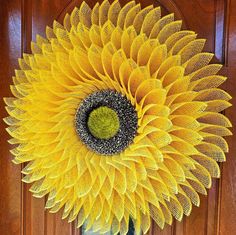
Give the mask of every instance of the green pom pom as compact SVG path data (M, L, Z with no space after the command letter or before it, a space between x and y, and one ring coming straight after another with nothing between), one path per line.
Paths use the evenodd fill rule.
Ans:
M116 112L110 108L109 108L105 106L102 106L98 108L93 110L89 115L88 121L87 123L89 130L93 136L99 139L109 139L115 136L117 133L120 127L119 118Z

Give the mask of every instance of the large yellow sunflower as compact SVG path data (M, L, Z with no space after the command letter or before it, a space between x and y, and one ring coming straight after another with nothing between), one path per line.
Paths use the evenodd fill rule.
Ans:
M172 223L172 216L180 221L184 215L189 215L193 204L199 206L199 193L206 194L206 188L211 187L211 177L220 177L220 172L217 162L225 161L225 152L229 149L223 137L232 134L228 129L231 125L229 120L219 112L230 106L230 95L217 87L224 82L226 78L217 74L222 65L209 64L214 54L202 52L205 40L196 38L194 31L181 30L181 21L175 21L173 13L163 17L159 7L149 6L143 9L132 0L122 8L117 0L111 4L106 0L101 5L97 4L92 9L84 2L69 15L67 14L62 25L55 21L52 28L46 28L47 39L37 36L36 43L32 43L32 54L24 54L23 59L19 59L20 70L17 70L11 88L14 98L6 98L7 110L10 116L4 119L9 126L7 130L12 137L9 142L18 146L11 150L14 157L14 163L28 163L22 172L26 175L22 180L27 183L33 183L30 189L35 197L42 197L48 194L46 208L50 208L50 212L55 212L64 207L63 218L69 217L69 222L77 219L79 228L86 220L86 228L102 233L112 230L113 234L127 234L129 219L133 221L136 232L147 232L150 227L150 220L154 219L161 228Z

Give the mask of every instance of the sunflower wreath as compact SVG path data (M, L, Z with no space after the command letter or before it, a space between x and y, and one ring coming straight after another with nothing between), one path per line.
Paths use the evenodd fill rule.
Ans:
M202 52L206 40L197 38L193 31L181 30L181 21L175 21L173 13L162 17L159 7L150 6L141 9L140 5L131 0L122 8L117 0L112 3L105 0L99 6L98 2L92 9L84 2L70 14L65 15L63 26L54 20L53 28L46 27L47 39L37 36L36 43L32 43L32 54L24 54L23 59L19 59L20 70L16 70L11 88L14 98L5 98L6 108L9 115L4 121L10 126L6 129L12 137L9 142L16 145L10 152L15 156L14 163L28 163L22 171L25 175L23 182L32 183L30 190L36 198L48 195L46 206L53 213L64 207L63 219L67 217L70 222L76 219L79 228L86 220L86 230L92 227L95 232L104 233L110 230L114 233L127 234L130 217L133 222L136 232L148 232L152 218L162 228L166 224L171 224L173 219L182 220L183 214L189 215L193 205L200 206L199 194L207 194L206 188L211 187L211 177L220 177L220 171L217 162L225 161L225 152L229 149L223 137L232 134L228 129L231 125L230 121L219 112L230 106L230 95L217 87L227 79L217 74L222 65L209 64L214 54Z

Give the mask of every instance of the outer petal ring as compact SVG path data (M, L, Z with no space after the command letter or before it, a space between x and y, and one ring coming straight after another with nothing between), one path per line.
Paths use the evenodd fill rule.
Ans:
M32 55L25 54L19 61L20 69L16 71L11 88L13 96L5 99L9 116L3 120L10 126L6 129L12 137L8 142L18 145L10 152L15 156L14 163L29 163L22 171L25 175L23 182L33 183L30 189L35 197L49 196L46 206L53 213L64 207L63 218L69 217L69 222L77 219L79 228L87 220L86 227L102 233L112 230L113 234L127 234L129 219L133 221L136 232L142 231L146 233L150 227L151 217L162 228L166 224L172 224L172 217L181 220L184 214L189 215L193 205L200 206L199 194L207 194L206 189L211 187L211 177L220 177L220 170L217 162L225 162L225 153L229 151L224 136L230 135L231 122L220 112L230 106L230 95L218 87L227 79L217 74L221 67L217 64L209 64L214 54L202 52L206 40L197 38L195 32L188 30L181 30L181 21L175 21L173 13L162 18L160 8L149 6L143 8L133 0L122 7L117 0L111 4L106 0L92 9L84 2L69 15L67 14L62 25L55 21L52 28L46 28L47 39L37 36L36 43L32 43ZM78 137L75 126L76 111L86 97L102 90L111 90L120 94L132 104L137 114L137 130L132 142L122 151L105 157L90 148Z

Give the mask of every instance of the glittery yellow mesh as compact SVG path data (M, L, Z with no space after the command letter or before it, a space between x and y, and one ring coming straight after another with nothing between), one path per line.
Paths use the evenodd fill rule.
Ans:
M220 171L217 162L225 161L225 153L229 148L223 137L232 134L228 129L231 125L230 121L220 112L230 106L230 95L218 88L227 78L216 74L222 66L215 64L209 64L214 54L202 52L205 40L199 39L193 31L181 30L181 21L175 21L173 13L162 18L160 8L149 6L143 9L132 0L122 8L117 0L111 4L106 0L101 5L97 4L92 9L84 2L70 14L66 14L63 26L54 20L53 28L46 27L47 40L37 35L36 42L31 44L32 54L25 54L19 61L20 69L16 70L11 89L13 97L5 98L6 108L10 116L4 119L9 126L7 130L12 137L9 142L18 146L10 151L15 157L13 161L18 164L28 162L22 172L26 175L22 180L27 183L33 183L30 190L36 198L49 194L46 206L53 213L57 212L60 208L64 208L63 218L67 217L70 222L77 219L79 228L87 220L87 229L92 227L95 232L104 233L110 230L114 233L127 234L129 218L133 220L136 232L148 232L151 218L162 228L166 224L172 224L172 217L181 220L184 214L189 216L193 204L199 206L200 202L198 193L206 194L206 188L211 187L211 177L220 177ZM75 112L82 100L93 92L105 89L115 90L126 96L135 108L138 115L138 130L133 142L124 152L110 157L101 156L87 149L77 136L74 125Z

